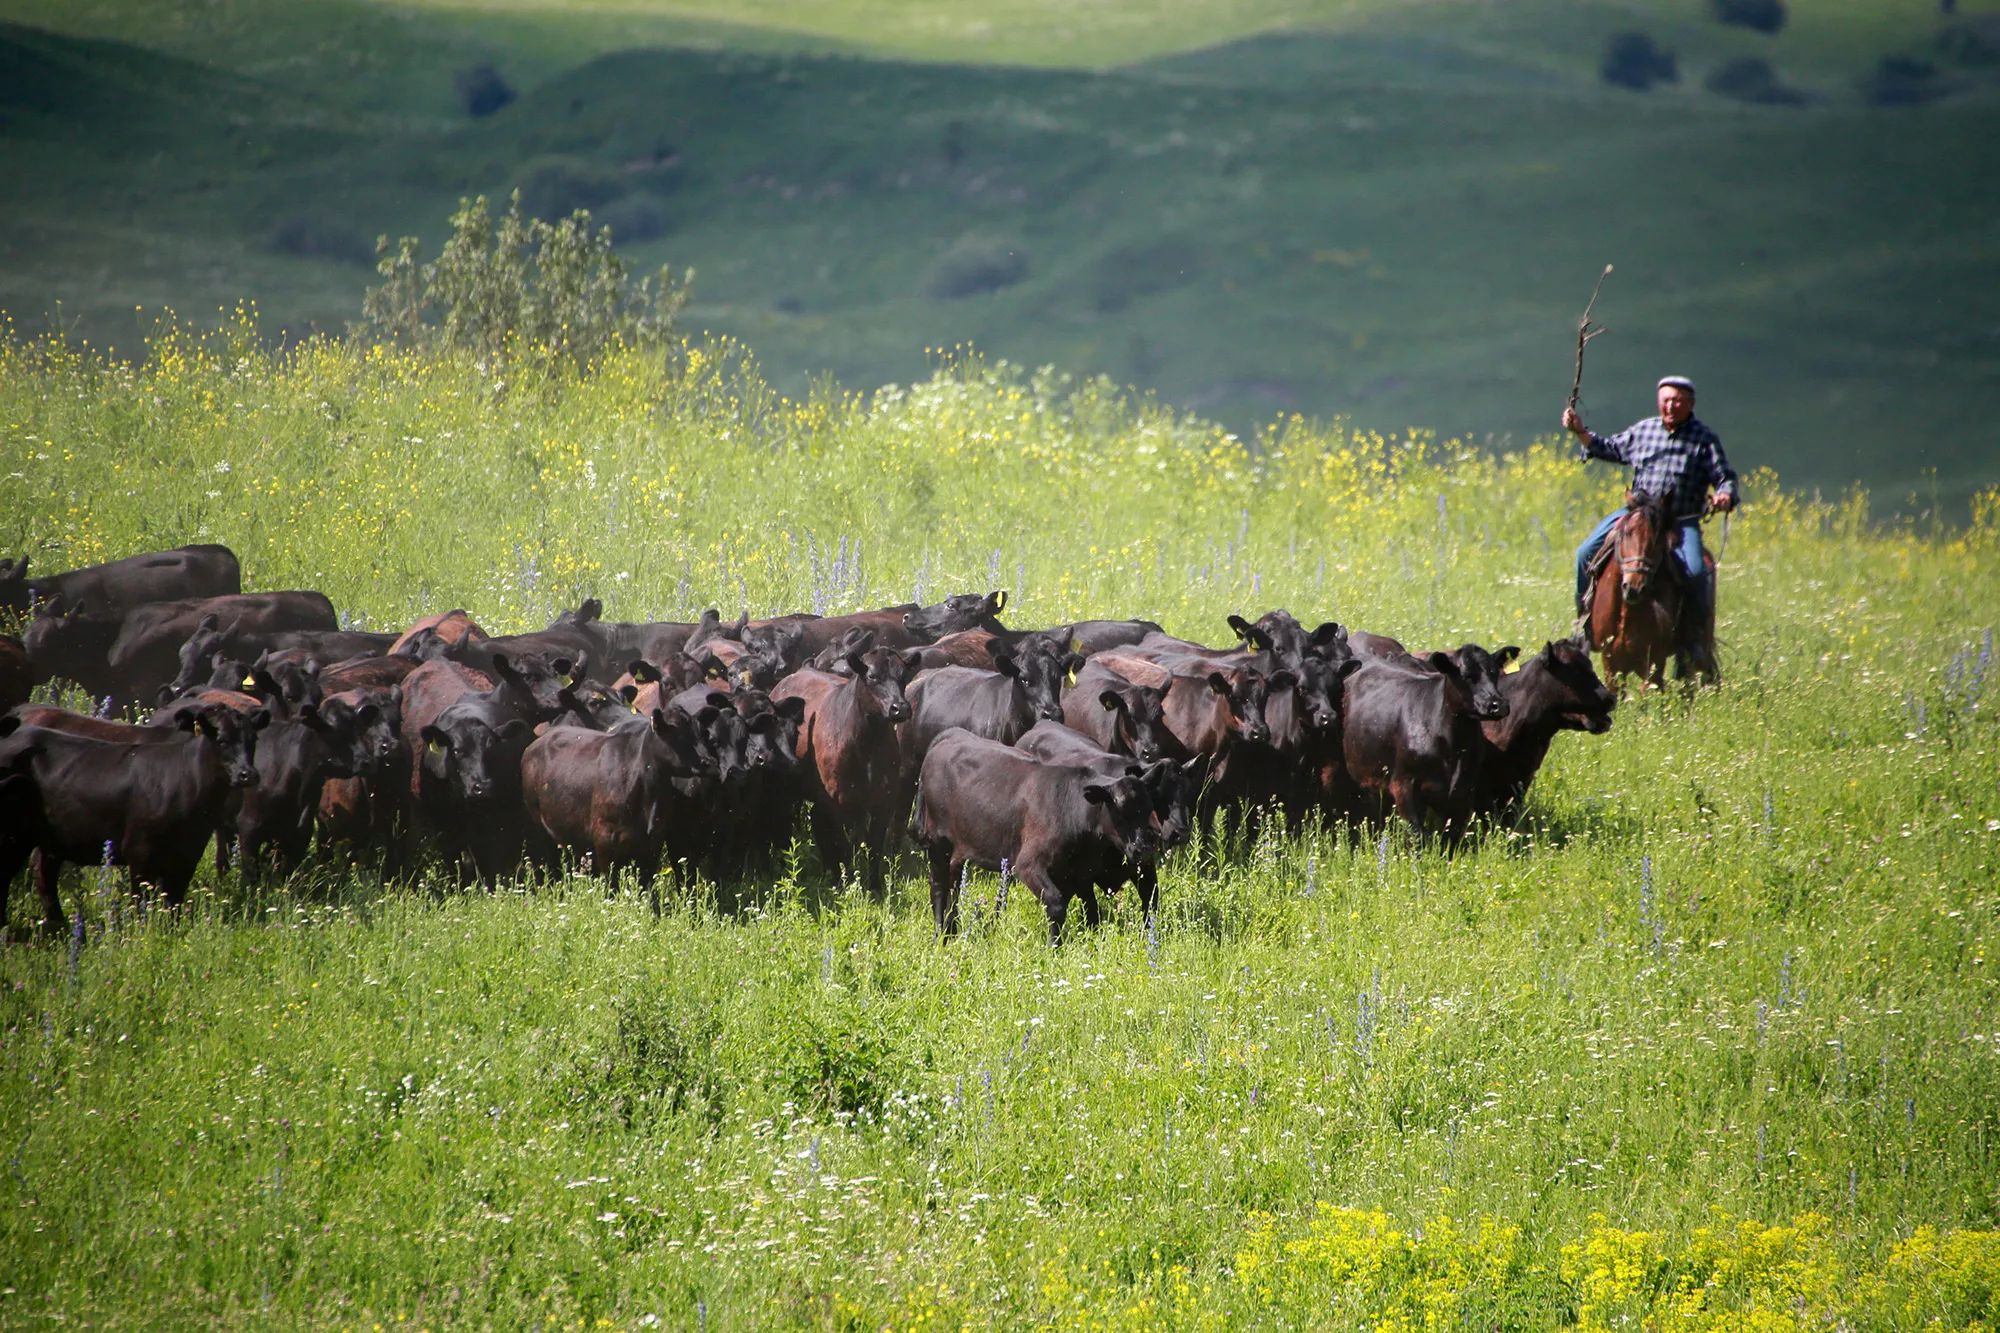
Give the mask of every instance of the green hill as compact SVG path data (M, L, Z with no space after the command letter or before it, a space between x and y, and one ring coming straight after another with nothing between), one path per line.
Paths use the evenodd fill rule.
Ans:
M698 268L691 327L741 335L786 388L824 371L858 387L925 374L931 348L970 342L999 357L1111 374L1245 430L1290 411L1516 443L1551 429L1568 385L1575 317L1602 263L1618 264L1598 313L1613 333L1592 345L1584 405L1595 425L1620 425L1645 411L1655 374L1689 372L1739 465L1768 464L1809 487L1868 483L1888 502L1958 500L1991 474L1979 423L2000 407L2000 330L1979 294L2000 287L2000 140L1991 70L1941 56L1940 33L1990 34L1995 4L1816 7L1773 37L1713 22L1707 4L1348 4L1071 11L1026 3L985 12L983 30L958 6L600 4L577 16L535 2L374 6L350 0L173 8L12 2L0 39L0 171L35 184L0 201L0 304L30 328L52 317L125 347L151 320L134 305L200 313L254 297L271 325L337 329L357 312L377 233L439 235L458 195L522 187L543 211L590 206L638 260ZM1611 32L1642 29L1678 55L1679 83L1636 94L1601 82L1597 62ZM1942 96L1920 107L1872 107L1859 82L1887 54L1931 59ZM1709 92L1703 81L1727 60L1761 55L1805 105L1754 105ZM483 120L453 104L453 72L491 61L521 96Z

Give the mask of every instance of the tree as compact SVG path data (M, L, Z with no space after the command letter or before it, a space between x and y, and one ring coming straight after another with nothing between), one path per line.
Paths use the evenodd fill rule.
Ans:
M1778 32L1786 22L1787 12L1784 0L1711 0L1713 10L1717 19L1723 23L1744 27L1767 34Z
M488 361L522 354L589 364L615 344L671 347L675 317L687 300L693 270L676 276L668 266L634 283L613 247L610 227L592 230L590 213L579 209L556 223L523 216L518 191L495 225L484 196L462 201L452 218L452 232L435 261L421 262L417 237L377 240L377 270L384 281L365 295L360 334L406 344L466 351Z
M1648 90L1657 82L1678 82L1678 68L1674 54L1661 48L1646 34L1629 30L1615 33L1608 39L1600 70L1601 77L1607 83L1640 91Z

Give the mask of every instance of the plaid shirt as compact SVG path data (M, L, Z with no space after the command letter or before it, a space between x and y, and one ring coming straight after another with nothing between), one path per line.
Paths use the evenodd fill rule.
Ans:
M1595 458L1630 465L1633 470L1629 490L1668 499L1670 515L1677 518L1701 513L1710 485L1740 501L1736 472L1729 466L1717 434L1693 416L1677 430L1670 433L1657 415L1638 422L1610 438L1591 432L1581 455L1584 460Z

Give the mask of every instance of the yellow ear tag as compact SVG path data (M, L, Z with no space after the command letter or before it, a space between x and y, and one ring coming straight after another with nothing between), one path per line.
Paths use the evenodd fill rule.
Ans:
M254 686L254 678L250 676L246 676L241 683L240 688L247 689Z

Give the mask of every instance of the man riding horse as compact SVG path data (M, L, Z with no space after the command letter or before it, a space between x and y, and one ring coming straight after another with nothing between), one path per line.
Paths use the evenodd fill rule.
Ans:
M1688 599L1677 626L1676 647L1686 664L1711 677L1715 671L1711 642L1714 602L1713 574L1703 559L1699 522L1708 507L1727 513L1739 503L1738 480L1714 431L1693 416L1695 389L1691 379L1668 375L1657 383L1658 416L1642 420L1609 438L1590 431L1574 407L1565 408L1562 423L1581 443L1583 460L1600 459L1631 466L1630 492L1657 498L1675 527L1671 543ZM1587 537L1576 552L1576 592L1579 617L1586 616L1590 570L1595 557L1626 509L1609 514ZM1717 490L1712 503L1706 498L1712 486Z

